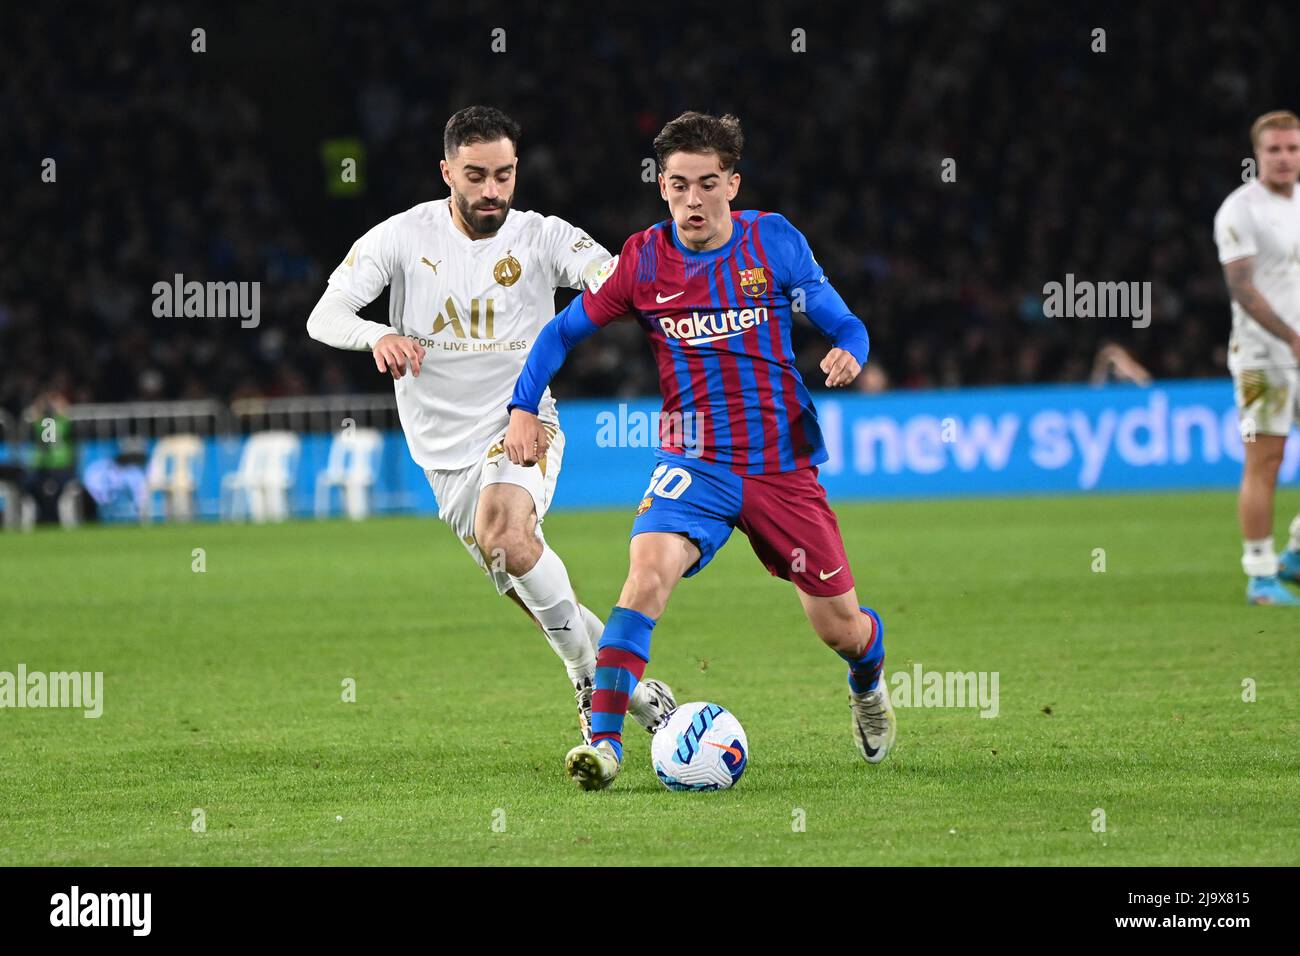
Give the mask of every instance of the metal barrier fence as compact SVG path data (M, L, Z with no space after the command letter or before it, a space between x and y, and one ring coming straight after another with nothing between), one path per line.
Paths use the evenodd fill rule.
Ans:
M242 434L263 430L282 429L297 432L335 432L347 426L385 430L399 427L395 397L389 393L380 395L351 395L239 399L231 403L230 409L238 432Z
M249 514L255 514L251 504L275 486L273 500L282 505L283 514L320 515L335 511L329 488L340 489L354 517L370 510L412 512L428 494L422 472L385 440L371 441L369 458L333 454L342 431L373 429L383 435L400 430L396 401L392 393L243 399L228 404L211 400L70 404L65 411L77 451L79 480L96 468L95 486L108 501L101 501L100 519L123 520L109 511L127 497L136 509L143 507L152 514L158 492L170 514L216 518L229 493L231 509L241 487L249 495ZM0 512L6 527L29 527L35 518L36 498L25 490L31 474L23 465L34 437L21 423L0 410ZM288 476L258 477L257 454L246 463L247 437L264 432L289 431L294 437ZM138 480L99 467L124 452L158 454ZM81 499L71 499L68 522L76 524ZM142 487L147 505L134 505ZM66 484L82 495L80 480ZM186 476L183 482L174 480L179 467Z
M237 399L229 404L210 400L70 404L67 414L76 439L152 439L174 434L196 434L202 436L231 436L276 429L322 433L338 431L349 423L356 427L370 427L383 430L399 427L396 403L393 394L361 394L353 395ZM20 438L12 418L0 411L0 443L16 445Z
M126 403L87 403L70 405L67 412L75 439L151 439L173 434L219 435L229 433L234 419L228 407L220 402L208 400L189 401L130 402Z

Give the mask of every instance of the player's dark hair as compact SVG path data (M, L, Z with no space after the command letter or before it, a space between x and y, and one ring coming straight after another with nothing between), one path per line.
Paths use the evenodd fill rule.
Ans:
M687 152L701 154L714 153L718 155L720 165L724 170L733 171L741 156L744 139L739 119L730 113L720 117L688 110L665 125L653 142L660 171L664 170L667 157L676 152Z
M445 154L450 159L461 146L487 142L494 142L502 138L507 138L517 150L520 131L520 125L499 109L487 106L471 106L457 112L451 116L445 127L443 141Z

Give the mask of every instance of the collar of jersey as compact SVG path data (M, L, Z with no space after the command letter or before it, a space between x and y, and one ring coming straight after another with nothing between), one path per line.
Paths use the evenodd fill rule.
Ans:
M695 261L710 261L724 257L730 254L741 240L744 223L737 217L733 216L733 230L730 239L722 246L716 249L703 252L697 252L684 245L678 236L676 224L672 219L668 220L672 242L675 248L687 259Z
M1293 192L1291 197L1282 196L1269 188L1259 179L1254 179L1253 183L1263 195L1266 200L1274 200L1283 204L1290 204L1297 200L1300 195L1300 182L1293 188Z

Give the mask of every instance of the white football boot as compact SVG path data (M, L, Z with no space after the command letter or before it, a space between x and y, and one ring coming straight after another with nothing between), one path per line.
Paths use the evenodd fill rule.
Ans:
M884 678L882 673L875 689L861 694L850 692L850 700L854 736L859 752L868 763L876 764L884 760L894 745L897 733L897 722L895 713Z
M603 740L596 745L582 744L570 750L565 759L565 771L582 789L590 791L603 789L609 786L618 774L620 769L620 764L612 745Z
M669 720L677 706L674 696L670 688L661 681L652 678L640 681L629 699L628 714L652 735Z
M584 677L573 680L580 730L585 743L590 744L592 733L591 729L592 697L594 690L594 681L592 677Z

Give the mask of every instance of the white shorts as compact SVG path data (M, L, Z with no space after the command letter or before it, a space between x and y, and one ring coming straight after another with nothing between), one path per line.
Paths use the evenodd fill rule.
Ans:
M1233 373L1235 398L1244 439L1251 434L1286 436L1300 417L1300 371L1295 368L1277 367L1264 369L1245 369Z
M542 522L552 500L561 468L565 441L563 432L555 424L543 421L543 425L552 438L545 460L531 467L516 466L505 456L503 446L505 428L494 437L476 462L464 468L452 470L426 470L425 474L436 497L440 518L453 529L469 553L494 583L499 594L505 594L513 585L501 559L494 561L480 550L475 539L475 518L482 489L492 484L505 483L519 485L531 494L537 516L536 537L543 542Z

